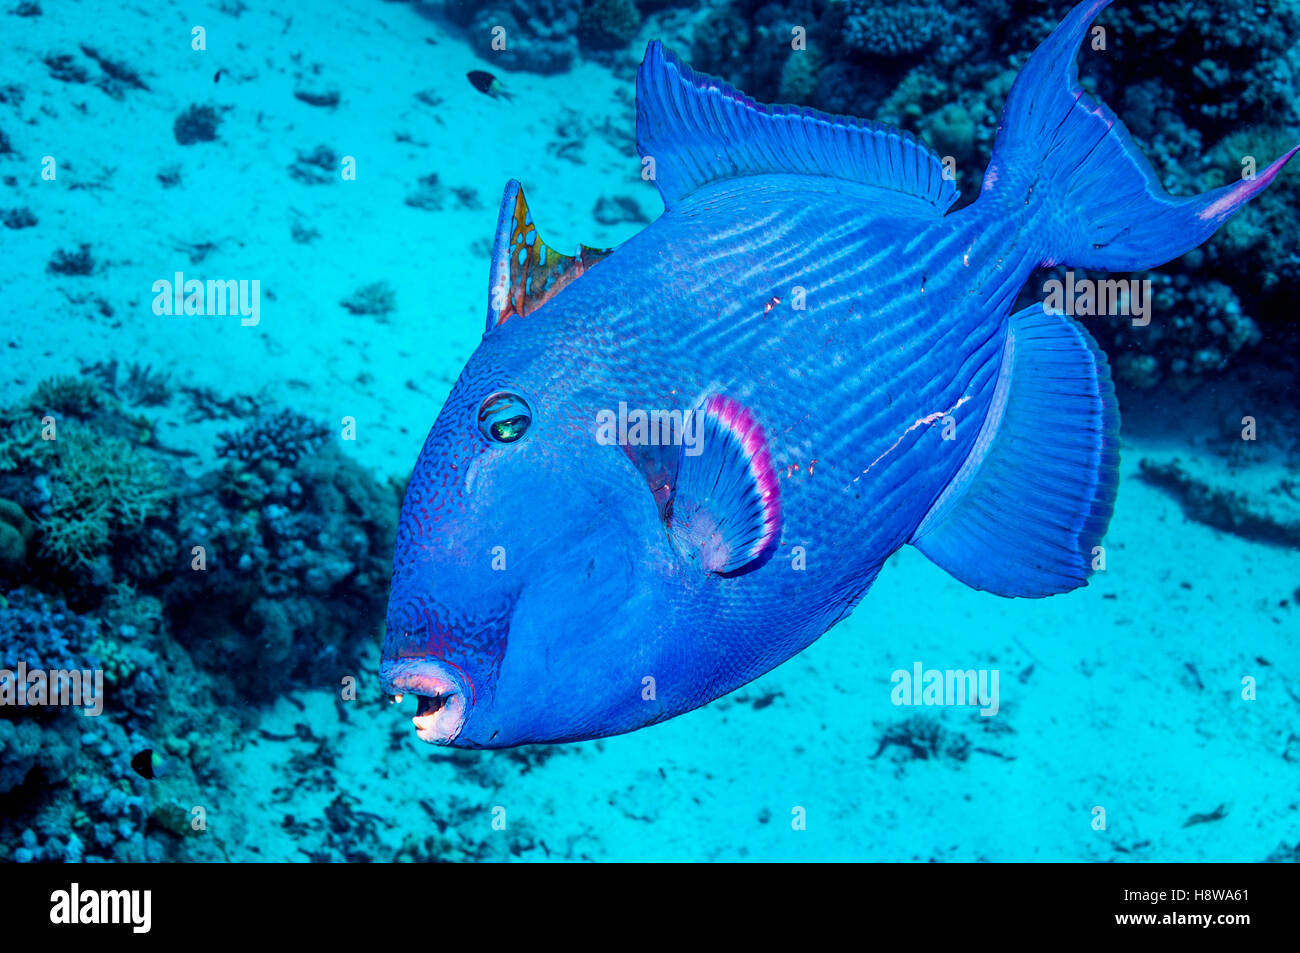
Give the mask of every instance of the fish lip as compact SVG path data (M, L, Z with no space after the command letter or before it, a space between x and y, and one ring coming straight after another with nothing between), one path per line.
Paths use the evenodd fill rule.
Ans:
M450 745L455 741L464 726L468 710L469 695L462 677L453 665L430 659L397 659L383 662L381 676L385 691L393 695L414 694L418 696L417 714L412 719L418 737L423 741L438 745Z

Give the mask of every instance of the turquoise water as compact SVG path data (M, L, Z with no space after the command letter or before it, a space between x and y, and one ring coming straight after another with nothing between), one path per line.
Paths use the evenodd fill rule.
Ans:
M0 14L8 53L0 77L0 273L5 345L0 354L0 667L100 672L103 713L13 703L0 710L0 860L1028 860L1127 861L1296 860L1300 739L1296 636L1300 578L1295 336L1288 307L1300 285L1294 223L1300 171L1292 168L1205 247L1138 279L1154 287L1149 329L1112 316L1081 319L1111 357L1123 419L1120 489L1102 569L1084 589L1037 601L971 591L908 546L892 557L857 611L794 659L702 709L628 735L564 745L470 752L421 744L410 727L414 698L393 706L376 679L400 494L432 421L482 334L495 215L505 181L519 178L549 245L615 247L663 211L635 150L634 69L652 37L757 97L901 122L950 160L966 202L975 197L1013 69L1066 11L1065 6L993 1L952 15L942 5L586 3L239 2L131 7L43 0ZM1297 142L1298 10L1284 3L1247 25L1245 3L1123 5L1102 13L1106 47L1082 52L1083 72L1124 119L1171 192L1190 194L1269 161ZM896 705L895 672L996 671L998 705ZM246 282L234 308L174 306L185 280ZM466 77L477 69L499 80L484 93ZM1022 304L1042 298L1046 273L1028 284Z

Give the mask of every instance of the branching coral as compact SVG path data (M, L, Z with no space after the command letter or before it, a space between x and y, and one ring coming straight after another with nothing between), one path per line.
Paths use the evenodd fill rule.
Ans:
M217 451L219 457L237 460L247 464L254 464L264 460L270 460L282 466L292 466L301 458L318 450L328 438L329 430L322 424L295 412L264 415L240 431L224 433L220 436Z
M54 443L57 463L50 476L50 506L36 518L41 556L70 571L84 571L97 559L106 555L112 539L143 527L147 519L166 515L175 497L165 471L143 456L129 441L115 438L98 439L82 430L65 428Z
M63 375L42 380L27 401L28 408L41 414L51 414L59 416L84 417L105 405L105 394L99 384L88 378Z

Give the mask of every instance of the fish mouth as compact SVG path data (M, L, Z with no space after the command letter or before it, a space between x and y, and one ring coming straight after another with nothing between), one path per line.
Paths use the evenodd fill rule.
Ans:
M448 745L455 741L464 725L468 707L468 696L461 677L452 666L432 660L414 659L400 659L383 663L381 675L386 691L395 695L394 700L400 702L405 694L415 694L418 700L417 713L412 719L418 737L423 741L438 745Z

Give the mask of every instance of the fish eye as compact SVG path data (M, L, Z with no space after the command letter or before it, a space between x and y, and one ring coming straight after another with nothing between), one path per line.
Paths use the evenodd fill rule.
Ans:
M532 419L531 409L525 400L517 394L506 392L496 392L487 397L480 406L478 413L478 427L483 436L491 442L500 443L513 443L522 438L527 431Z

